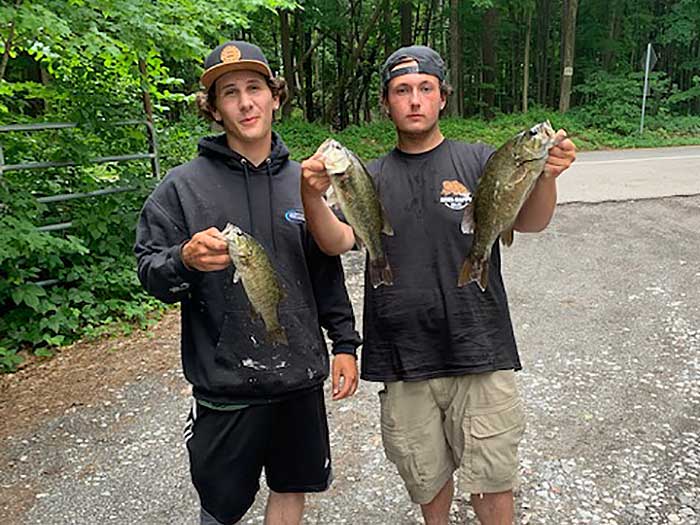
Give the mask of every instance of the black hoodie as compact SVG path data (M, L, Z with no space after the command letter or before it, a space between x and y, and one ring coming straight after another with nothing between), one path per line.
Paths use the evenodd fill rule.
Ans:
M228 147L225 135L201 139L197 158L170 171L147 200L141 212L135 248L140 281L149 293L167 303L182 302L182 359L185 376L193 386L195 397L213 403L260 403L282 398L296 391L317 387L328 375L328 355L321 329L325 327L333 344L333 352L354 354L360 341L354 327L354 317L345 287L340 258L323 255L305 228L300 197L300 165L288 159L289 153L279 136L273 133L271 156L257 168ZM196 233L213 226L222 230L229 221L252 235L265 249L278 274L286 295L279 307L280 320L287 333L289 345L272 346L266 342L264 324L251 317L251 306L241 283L233 284L233 266L223 271L201 272L184 267L180 247Z

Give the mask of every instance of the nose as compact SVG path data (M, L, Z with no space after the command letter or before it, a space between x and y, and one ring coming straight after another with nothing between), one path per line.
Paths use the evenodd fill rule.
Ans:
M244 91L240 94L239 101L239 105L242 110L247 109L249 109L252 105L252 97Z
M412 89L410 92L409 101L412 107L413 106L419 106L420 104L420 94L418 89Z

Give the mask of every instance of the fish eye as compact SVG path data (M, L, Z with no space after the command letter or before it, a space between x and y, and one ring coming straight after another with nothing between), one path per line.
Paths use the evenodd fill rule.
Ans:
M536 132L535 128L531 128L529 131L530 136L533 136L533 138L536 134L537 136L537 130Z

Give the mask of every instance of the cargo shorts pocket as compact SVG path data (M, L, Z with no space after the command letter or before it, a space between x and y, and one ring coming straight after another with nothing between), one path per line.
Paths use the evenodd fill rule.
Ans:
M465 418L464 425L469 427L464 429L465 434L470 436L469 456L470 460L470 465L468 478L477 483L482 483L486 486L494 486L516 478L518 469L518 447L525 429L525 418L522 405L519 400L516 404L493 413L473 415Z
M381 411L381 427L382 441L386 457L391 462L397 467L400 475L406 484L412 486L417 486L421 485L423 481L423 477L419 471L415 456L408 445L408 441L400 428L398 428L388 412L391 410L387 390L385 389L379 392Z

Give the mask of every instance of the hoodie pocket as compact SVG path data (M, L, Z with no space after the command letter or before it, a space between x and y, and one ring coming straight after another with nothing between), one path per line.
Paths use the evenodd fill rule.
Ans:
M216 363L228 369L247 368L255 370L266 370L270 365L268 345L266 341L266 333L262 320L254 319L250 313L242 311L225 312L219 338L216 347Z
M261 320L252 320L246 312L226 312L215 352L215 359L217 371L217 389L239 397L260 397L273 396L319 383L327 376L328 358L315 311L306 307L293 309L281 309L279 313L280 324L284 327L289 344L271 344L267 341L265 328Z

